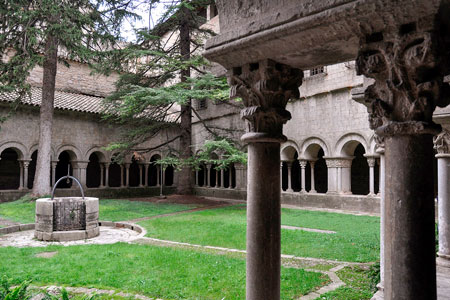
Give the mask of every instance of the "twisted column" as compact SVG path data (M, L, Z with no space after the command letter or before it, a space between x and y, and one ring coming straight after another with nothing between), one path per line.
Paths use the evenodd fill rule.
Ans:
M247 253L246 300L272 299L270 300L280 300L280 216L281 212L280 201L280 174L278 170L280 163L280 143L287 139L282 133L283 124L287 122L291 117L289 112L284 109L290 97L299 97L298 87L301 83L303 74L300 70L269 60L264 60L233 69L228 72L231 98L242 97L245 107L241 112L242 118L246 120L247 132L241 139L248 144L248 181L247 204Z

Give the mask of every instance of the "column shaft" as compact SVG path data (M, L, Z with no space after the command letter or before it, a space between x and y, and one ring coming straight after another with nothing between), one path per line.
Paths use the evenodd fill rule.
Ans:
M439 246L439 251L438 253L439 257L437 261L439 265L450 267L450 200L449 202L450 184L449 172L450 164L450 154L438 154L438 218Z
M19 188L17 189L23 189L24 187L24 183L23 176L24 178L23 162L19 161L20 174L19 177L20 175L19 184Z
M104 164L100 164L100 186L98 187L103 188L104 186Z
M229 170L229 187L227 188L231 189L233 188L232 185L232 170L230 165Z
M384 289L385 257L385 222L386 224L385 215L385 163L384 150L380 154L380 181L379 185L380 195L380 285L381 289Z
M292 185L292 162L288 162L287 164L288 170L288 183L287 192L293 192Z
M306 193L306 167L307 163L306 161L302 161L300 162L301 172L301 193Z
M144 182L143 167L141 163L139 166L140 182L139 186L142 187L144 186Z
M315 178L314 171L315 163L314 161L310 161L311 177L311 188L310 193L316 193L315 186Z
M105 164L105 187L109 187L109 163L107 164Z
M422 300L436 300L435 234L434 215L434 193L432 168L433 160L433 153L432 136L428 134L420 135L399 135L385 138L385 162L386 166L385 199L385 218L386 222L385 239L385 300L409 299Z
M275 300L280 299L280 228L281 224L280 217L281 213L280 202L280 178L278 170L280 162L280 145L277 143L250 143L248 147L248 172L247 219L247 275L246 300L257 300L266 299Z
M24 188L27 189L28 189L28 172L29 162L24 162Z

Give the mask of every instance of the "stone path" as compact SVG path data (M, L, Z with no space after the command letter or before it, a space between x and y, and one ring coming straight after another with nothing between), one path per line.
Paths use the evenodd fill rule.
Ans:
M294 230L298 230L312 232L328 234L336 234L336 232L334 231L324 230L318 229L314 229L301 227L289 226L285 225L281 225L282 230L283 229Z
M92 295L100 295L119 296L124 298L146 300L163 300L158 298L153 298L147 297L143 295L120 292L113 290L109 290L93 288L75 287L63 287L70 293L79 294L91 296ZM45 286L43 287L31 286L39 289L44 290L48 293L56 296L61 294L62 287L56 286ZM44 294L40 293L32 298L31 300L39 300L43 299Z
M34 230L21 231L4 235L0 235L0 247L5 247L9 246L18 247L44 247L50 245L60 245L64 246L75 245L102 244L113 244L119 242L129 242L142 237L146 234L145 230L141 233L125 228L121 228L101 226L99 236L91 239L65 242L45 242L34 239Z

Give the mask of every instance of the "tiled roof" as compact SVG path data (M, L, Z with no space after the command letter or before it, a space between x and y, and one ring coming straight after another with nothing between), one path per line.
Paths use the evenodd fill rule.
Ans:
M55 91L55 98L54 105L55 109L67 110L90 113L94 113L98 114L102 113L103 109L102 102L104 98L80 94L66 92L60 91ZM42 98L42 88L38 87L31 87L31 97L26 96L22 101L22 103L35 106L40 106ZM5 101L10 102L14 101L17 97L17 93L4 93L0 95L0 101Z
M104 99L103 97L99 97L81 94L59 91L55 91L55 95L54 108L57 109L74 111L97 114L101 114L104 110L102 103ZM22 103L34 106L40 106L42 98L42 88L38 87L31 87L31 98L27 96L22 100ZM0 101L9 102L15 101L18 95L12 92L13 93L4 93L0 94ZM179 111L171 110L165 118L167 122L179 122L178 117Z

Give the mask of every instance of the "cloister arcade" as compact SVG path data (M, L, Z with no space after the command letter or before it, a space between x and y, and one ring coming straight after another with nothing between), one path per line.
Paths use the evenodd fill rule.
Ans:
M298 147L294 141L289 141L283 144L281 150L281 187L283 192L290 193L307 193L357 195L366 195L373 196L379 194L380 170L379 154L374 153L374 147L369 148L367 142L361 135L355 134L345 134L338 142L333 151L333 155L330 154L329 148L325 142L319 138L309 138L304 141L302 147Z
M164 169L161 181L161 167L154 162L161 157L161 153L150 155L148 160L146 157L138 159L133 156L127 157L122 163L117 162L114 155L107 152L98 147L92 149L84 155L74 146L70 145L59 146L56 151L52 151L54 158L51 163L51 185L53 186L58 179L69 174L79 179L83 186L88 189L97 188L116 188L161 186L173 186L176 182L174 168L170 166ZM0 190L23 190L32 188L36 169L37 147L34 146L29 150L19 142L9 142L0 146ZM57 186L64 189L75 188L71 180L62 182Z

